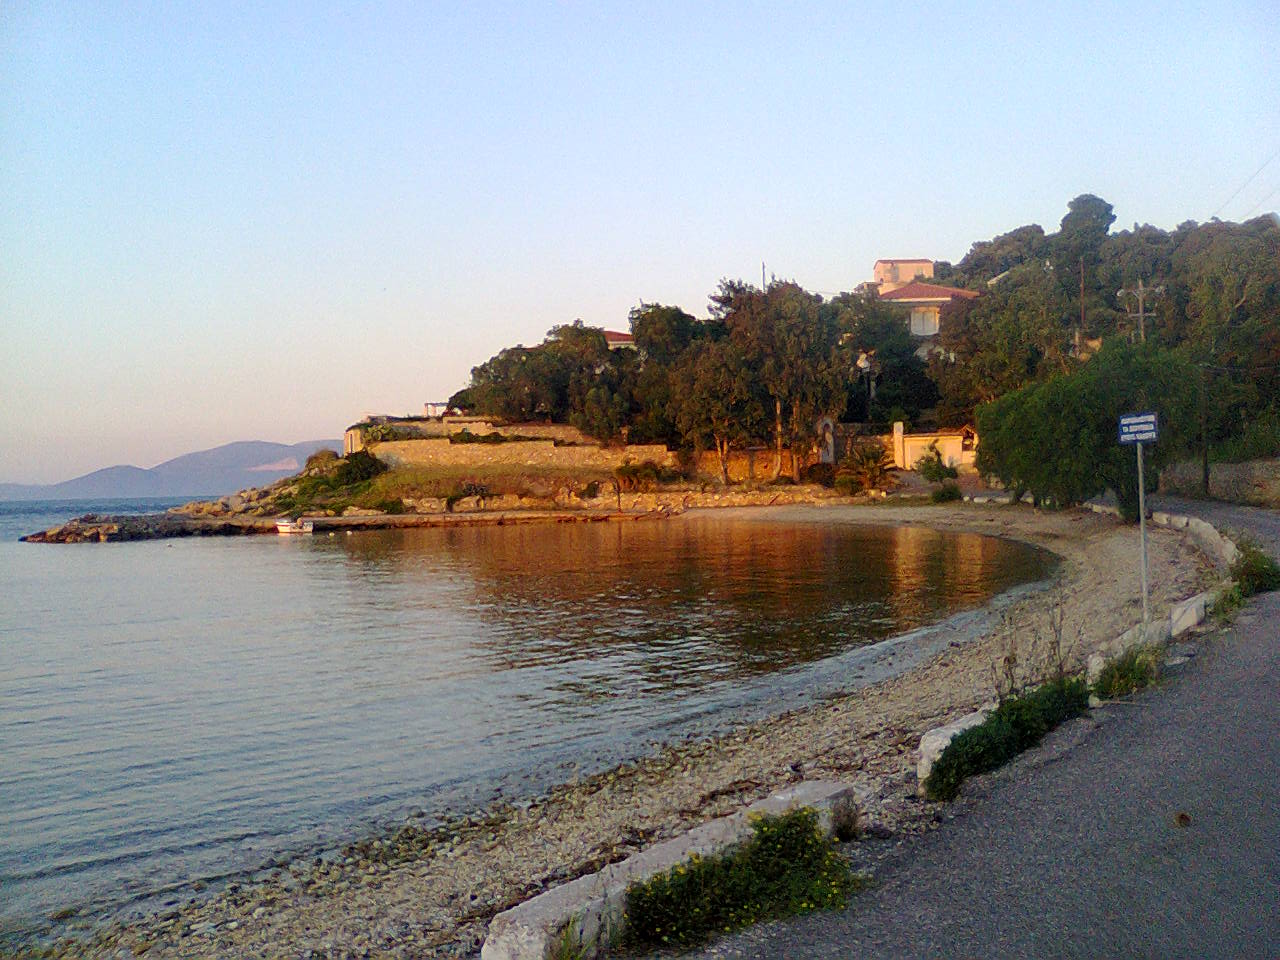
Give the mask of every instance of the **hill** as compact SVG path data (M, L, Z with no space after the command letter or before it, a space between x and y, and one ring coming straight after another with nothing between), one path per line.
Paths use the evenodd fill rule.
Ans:
M319 440L292 444L284 444L261 441L240 441L180 456L148 469L125 465L110 466L60 483L46 485L0 484L0 500L117 498L222 496L249 487L263 486L297 472L310 454L323 447L341 451L341 440Z

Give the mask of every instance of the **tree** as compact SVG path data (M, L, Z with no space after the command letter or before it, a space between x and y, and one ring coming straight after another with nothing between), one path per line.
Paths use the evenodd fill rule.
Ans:
M1115 493L1124 517L1137 519L1137 481L1134 449L1117 443L1117 421L1122 414L1153 409L1160 415L1161 439L1148 450L1153 485L1160 467L1184 452L1194 431L1194 383L1190 366L1174 353L1150 345L1130 344L1116 338L1106 343L1099 354L1078 370L1027 385L979 408L977 416L980 441L977 466L984 474L996 477L1017 496L1029 491L1037 502L1068 507L1111 488Z
M793 452L793 478L799 481L801 450L814 439L815 424L820 417L839 413L844 404L849 362L840 343L840 332L830 311L821 310L822 298L807 292L792 282L774 282L763 292L742 282L724 282L711 298L713 319L723 323L730 338L757 376L772 402L774 417L775 457L774 476L781 472L783 447L789 445Z
M874 409L870 397L871 392L857 367L851 366L846 374L845 419L859 421L883 419L885 412L896 407L913 420L938 402L938 390L928 375L925 362L916 354L920 343L910 334L907 310L899 305L862 294L845 293L831 300L824 308L833 312L840 341L846 348L839 360L852 363L861 352L874 356L876 393Z
M672 419L670 411L674 396L673 377L689 350L711 334L709 326L677 307L644 303L630 312L629 321L639 359L634 382L634 412L631 419L629 436L640 442L658 442L674 445L680 442L680 433Z
M728 462L732 448L757 436L762 432L765 419L754 377L741 352L731 341L707 341L686 352L676 378L680 385L673 401L673 418L686 441L697 449L711 444L717 452L722 483L729 485Z

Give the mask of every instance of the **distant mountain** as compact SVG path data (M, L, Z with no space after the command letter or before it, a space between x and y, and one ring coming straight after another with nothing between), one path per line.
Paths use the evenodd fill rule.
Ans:
M118 498L222 496L249 487L263 486L299 471L309 455L322 447L341 452L342 444L340 440L320 440L289 445L260 441L242 441L180 456L148 469L122 465L107 467L73 479L50 485L0 484L0 500Z

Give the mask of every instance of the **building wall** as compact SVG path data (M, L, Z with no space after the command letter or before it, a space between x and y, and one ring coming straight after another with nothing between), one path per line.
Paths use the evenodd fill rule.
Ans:
M894 432L888 445L898 469L914 469L915 464L928 453L931 445L935 443L944 463L953 467L973 465L976 458L976 440L966 449L963 435L948 433L929 433L905 434L903 422L896 422L894 426Z
M913 335L923 337L934 336L939 332L940 322L940 309L936 306L912 306L910 317L910 331Z
M873 270L873 278L882 294L899 288L909 283L918 276L931 280L934 275L933 263L929 261L917 262L910 262L899 260L887 260L876 263Z

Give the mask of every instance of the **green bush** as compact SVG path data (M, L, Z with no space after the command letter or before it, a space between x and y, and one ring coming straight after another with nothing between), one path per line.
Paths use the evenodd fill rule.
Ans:
M324 470L334 465L339 460L339 456L334 450L327 448L321 448L310 455L306 460L304 469L309 470Z
M1159 651L1149 647L1137 647L1106 663L1094 685L1094 693L1101 699L1113 699L1127 695L1149 686L1158 676Z
M955 480L958 476L958 471L953 467L945 463L935 441L931 443L926 453L918 460L914 466L915 471L924 479L929 482L942 482L948 480Z
M1239 587L1242 597L1246 598L1262 592L1268 592L1280 589L1280 565L1254 543L1244 541L1239 544L1239 555L1231 567L1231 575Z
M1080 677L1064 677L1049 682L1029 692L1005 700L978 726L962 732L952 740L934 765L924 787L929 799L949 801L956 797L964 780L968 777L995 769L1040 741L1046 733L1061 723L1084 712L1088 704L1088 686Z
M372 478L387 471L387 465L368 452L361 450L348 455L344 458L332 475L333 482L338 486L349 486Z
M955 483L950 481L946 481L937 489L931 492L930 497L931 501L935 503L943 503L961 500L963 496L959 486Z
M649 492L656 490L661 483L671 483L680 479L680 471L661 466L650 459L639 463L625 462L615 469L615 477L622 492L642 491Z
M628 889L621 943L631 949L688 949L706 942L712 935L742 927L758 921L844 906L856 883L847 865L818 827L817 814L805 808L776 817L762 817L754 823L754 835L743 845L719 857L696 858Z

